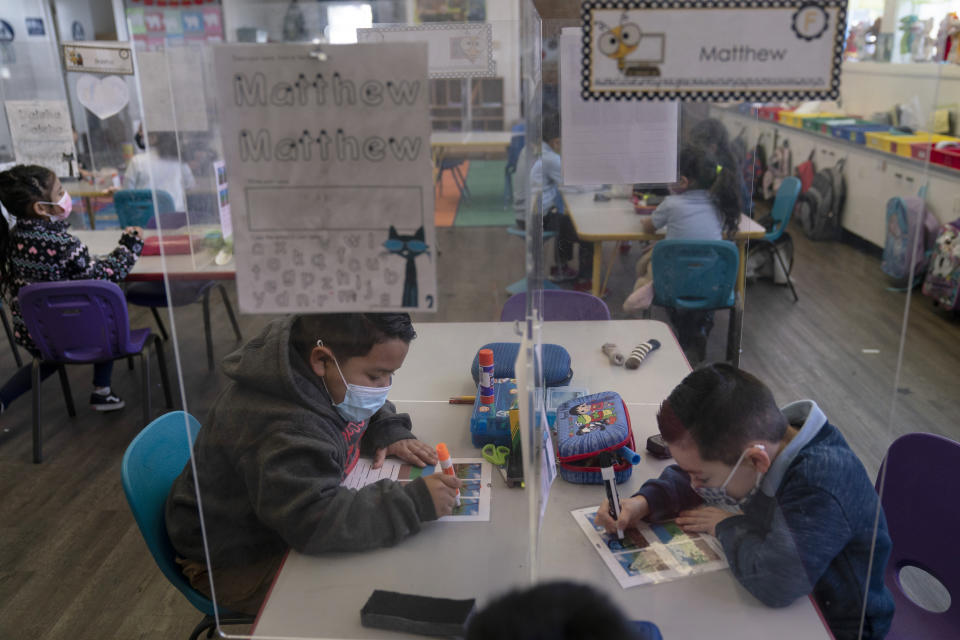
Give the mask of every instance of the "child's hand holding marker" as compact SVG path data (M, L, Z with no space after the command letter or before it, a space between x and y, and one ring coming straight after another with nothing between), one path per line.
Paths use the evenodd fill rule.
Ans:
M454 476L440 473L435 473L423 478L432 499L437 518L450 515L458 502L458 493L459 489L462 485L462 481Z
M649 507L646 500L643 496L635 496L621 500L621 509L619 519L615 520L609 515L610 507L609 500L605 499L597 511L595 521L597 525L604 527L608 533L622 532L634 526L649 514Z

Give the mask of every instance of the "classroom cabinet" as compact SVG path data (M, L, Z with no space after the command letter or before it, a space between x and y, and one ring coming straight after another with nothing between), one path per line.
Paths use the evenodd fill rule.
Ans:
M925 164L919 161L882 152L810 131L791 127L739 113L733 109L722 107L711 107L711 116L719 119L727 126L731 139L744 131L748 146L755 144L762 132L769 159L775 135L779 145L786 139L792 150L793 167L807 159L813 151L815 164L818 169L830 167L843 158L847 189L847 196L842 216L843 228L882 248L885 240L885 214L887 201L894 196L917 195L921 187L927 184L927 204L941 223L960 217L960 171L931 165L928 170Z

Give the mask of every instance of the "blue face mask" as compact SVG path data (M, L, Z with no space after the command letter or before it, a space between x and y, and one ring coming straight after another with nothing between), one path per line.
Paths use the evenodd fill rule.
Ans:
M726 488L746 455L748 448L741 455L728 476L720 487L694 487L694 491L702 498L707 505L737 513L741 511L741 507L757 492L763 475L758 472L755 485L743 498L734 498L727 493ZM765 450L764 445L758 444L751 447Z
M348 383L345 379L335 357L334 361L341 379L346 387L346 391L343 401L339 403L334 403L334 407L344 420L357 423L364 422L377 412L386 402L392 384L384 387L369 387ZM317 341L318 346L322 346L322 340Z

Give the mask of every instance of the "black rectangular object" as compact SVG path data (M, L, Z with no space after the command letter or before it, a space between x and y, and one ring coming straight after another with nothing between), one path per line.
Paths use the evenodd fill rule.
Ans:
M457 600L424 596L381 590L375 590L361 610L361 622L363 626L431 636L451 637L463 635L466 623L475 608L475 599Z

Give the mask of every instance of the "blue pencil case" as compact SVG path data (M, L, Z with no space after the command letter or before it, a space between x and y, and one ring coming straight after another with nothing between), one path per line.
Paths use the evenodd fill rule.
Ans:
M595 458L602 452L612 452L615 458L614 470L617 484L624 482L632 476L633 465L640 461L635 451L634 439L628 411L620 396L615 392L609 391L576 398L557 407L556 424L558 443L558 460L561 477L572 483L591 484L602 484L601 467L597 466Z
M553 344L543 344L542 349L544 384L548 387L564 386L572 379L573 375L570 356L566 349L559 345ZM490 349L494 352L494 378L515 378L515 364L519 350L520 344L515 342L498 342L482 345L475 356L471 365L471 374L475 383L479 384L479 350Z

